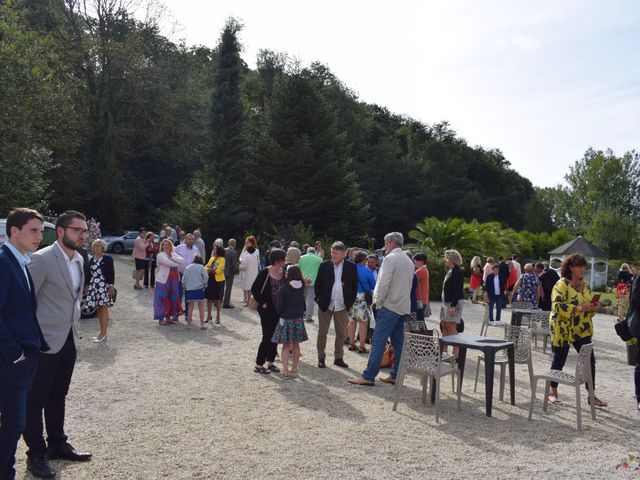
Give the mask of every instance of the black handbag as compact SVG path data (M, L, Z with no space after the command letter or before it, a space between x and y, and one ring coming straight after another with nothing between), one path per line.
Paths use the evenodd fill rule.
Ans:
M465 328L464 320L461 318L459 323L456 324L456 329L458 333L463 333Z
M626 320L618 321L615 325L615 330L618 336L625 342L630 340L633 338L630 332L628 324Z
M367 305L370 306L373 304L373 297L371 292L365 292L364 294L364 298Z

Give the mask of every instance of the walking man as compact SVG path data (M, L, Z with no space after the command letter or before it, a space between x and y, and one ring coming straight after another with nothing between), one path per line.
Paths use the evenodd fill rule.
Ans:
M391 232L384 237L386 251L387 255L383 261L373 295L373 301L377 308L376 327L373 334L371 351L367 367L363 372L361 377L352 378L347 381L352 384L372 386L380 369L382 358L387 340L390 336L394 351L394 364L389 376L380 378L385 383L395 384L395 380L398 370L401 357L404 338L404 318L411 312L411 301L410 297L415 269L412 260L402 251L403 237L400 232Z
M26 208L19 208L10 212L6 222L6 232L9 240L0 248L0 478L14 480L16 472L14 468L17 443L24 429L27 393L29 389L38 365L40 351L45 351L49 349L36 319L36 299L33 281L27 268L28 260L27 254L36 251L43 237L43 227L44 219L40 213Z
M238 260L236 249L236 239L228 239L228 246L225 250L225 264L224 268L225 282L225 289L223 303L223 308L230 309L235 307L230 302L232 287Z
M325 368L325 350L328 332L332 318L334 319L335 335L334 365L344 368L349 368L343 359L345 341L347 337L348 312L356 299L358 279L356 264L345 260L346 248L343 242L335 242L331 248L331 259L322 263L319 268L315 286L316 302L319 308L319 327L317 340L318 362L318 368Z
M76 343L79 339L77 326L80 316L80 305L84 281L83 260L77 250L83 246L88 230L85 216L75 211L67 211L58 218L56 224L57 240L52 245L34 253L31 257L29 268L32 278L37 300L37 319L50 350L39 355L39 364L27 397L26 420L24 439L27 445L27 469L37 477L53 478L56 472L48 460L63 459L74 461L88 461L92 454L79 452L68 442L64 428L66 399L76 360ZM43 434L43 410L47 432L46 443Z
M146 252L145 229L140 227L138 236L135 240L132 255L134 257L135 265L135 282L134 289L141 290L144 288L139 283L143 279L146 266L145 262L147 257Z
M306 249L306 254L301 256L298 265L300 267L305 283L304 292L306 305L304 319L307 322L313 322L313 314L315 302L315 292L314 288L319 268L323 260L318 256L316 254L315 248L310 247Z
M184 242L175 247L175 252L183 258L183 262L178 264L178 269L180 278L179 287L179 294L180 302L183 302L183 296L186 295L182 283L182 278L187 267L192 264L195 257L199 255L199 250L194 246L195 238L193 234L189 233L184 238ZM184 306L185 318L187 318L189 305L184 298Z

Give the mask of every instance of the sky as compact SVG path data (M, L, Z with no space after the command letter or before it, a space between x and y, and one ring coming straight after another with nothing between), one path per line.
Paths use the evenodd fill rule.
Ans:
M474 1L352 0L313 2L286 0L264 1L164 0L168 12L162 21L164 33L174 40L215 47L226 19L233 15L245 25L239 37L244 47L243 58L252 69L259 49L284 52L306 64L320 60L363 101L387 107L393 113L406 115L429 124L445 121L471 145L500 149L514 169L540 187L562 184L564 176L589 147L612 150L619 155L640 146L640 3L634 0L608 1Z

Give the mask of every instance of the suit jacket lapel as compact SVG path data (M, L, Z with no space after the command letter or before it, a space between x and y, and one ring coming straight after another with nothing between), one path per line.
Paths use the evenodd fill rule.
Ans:
M75 299L77 295L75 294L78 293L74 291L73 284L66 259L64 257L65 254L59 249L54 247L53 250L59 268L67 286L73 298Z

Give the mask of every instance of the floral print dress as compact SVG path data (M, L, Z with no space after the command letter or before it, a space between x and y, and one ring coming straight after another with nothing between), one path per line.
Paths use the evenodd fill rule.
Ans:
M109 289L102 268L103 257L98 260L93 256L90 261L90 270L91 276L86 301L87 306L94 308L104 306L113 307L113 301L109 294Z

